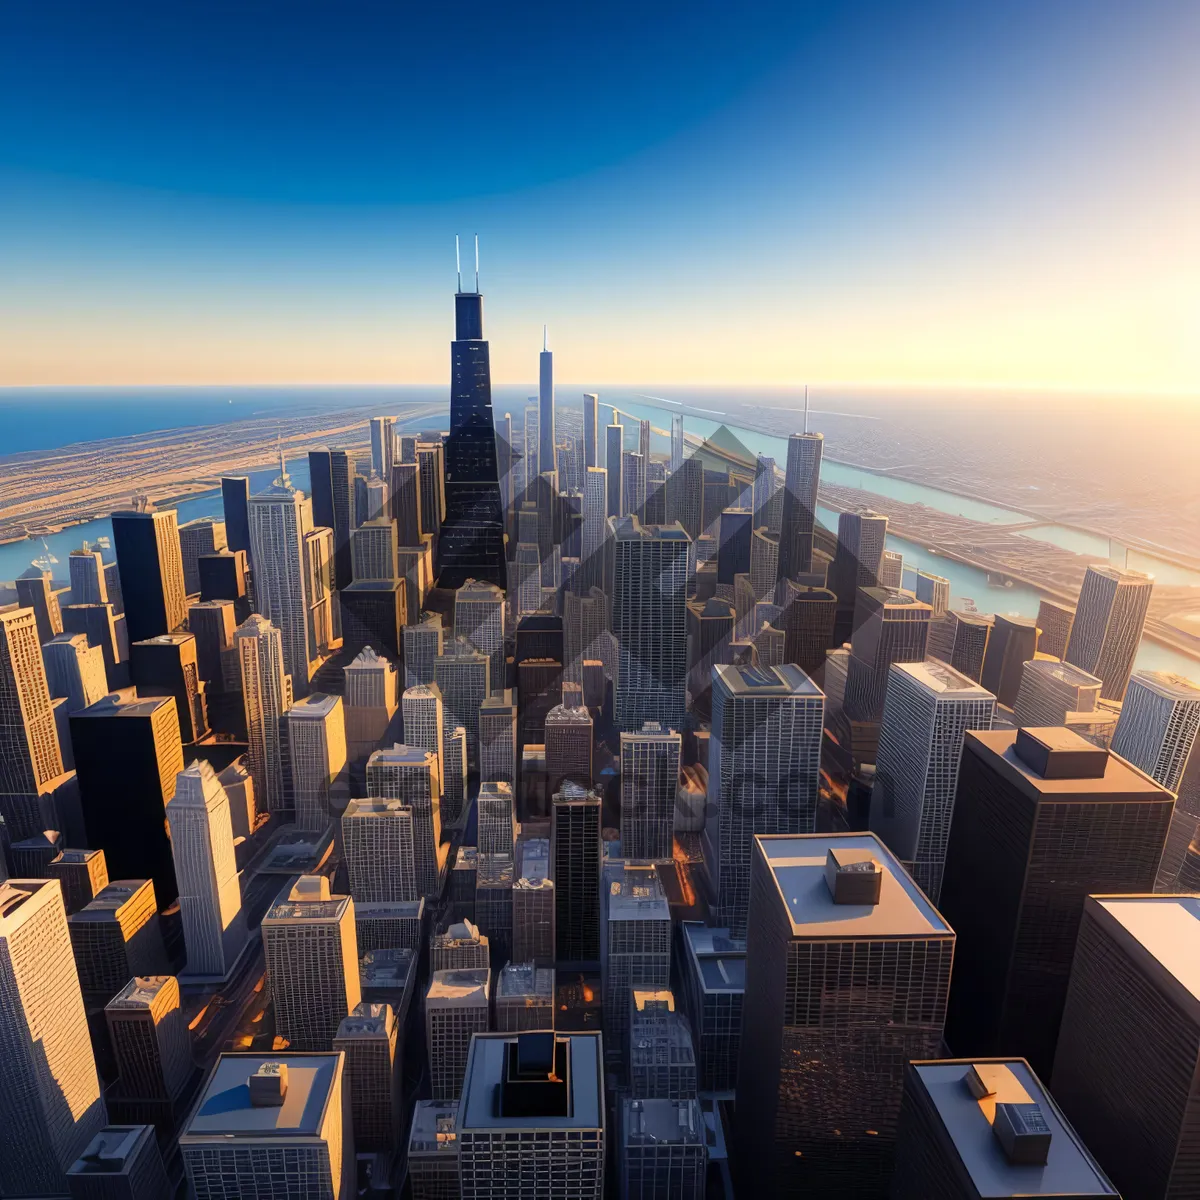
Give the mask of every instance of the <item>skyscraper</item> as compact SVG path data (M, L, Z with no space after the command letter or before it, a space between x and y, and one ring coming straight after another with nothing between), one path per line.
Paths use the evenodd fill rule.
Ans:
M658 861L671 859L673 853L674 818L681 760L682 739L680 733L663 728L658 722L646 722L640 732L625 732L620 734L621 851L626 859Z
M488 659L489 695L504 691L505 675L504 614L504 592L495 584L469 579L454 594L454 632L456 638L464 638L478 652Z
M621 1196L633 1199L655 1196L670 1197L674 1200L703 1200L708 1159L704 1114L697 1099L638 1098L635 1092L619 1101Z
M89 1006L106 1003L123 988L130 977L161 974L168 970L153 884L149 879L113 880L86 905L67 919L82 994Z
M823 445L823 434L806 432L789 436L787 462L782 503L778 565L780 579L794 579L799 573L811 571L815 515ZM862 552L871 546L866 565L868 572L874 563L875 578L855 586L874 586L879 564L874 558L873 543L864 537L858 546L848 545L847 549L861 558ZM873 522L867 522L865 528L874 532ZM839 522L839 546L841 542L841 522ZM881 536L879 552L883 549Z
M237 625L234 602L225 598L192 604L188 610L189 629L195 639L196 666L199 679L205 683L207 691L224 691L221 654L232 647L234 631ZM209 718L216 723L217 717Z
M688 1100L697 1095L697 1071L691 1032L686 1018L675 1009L675 999L672 991L634 988L630 1011L629 1044L630 1090L633 1096L648 1099Z
M373 473L383 479L387 479L395 456L394 437L395 418L387 416L371 417L369 423L370 430L371 468Z
M504 517L500 496L492 408L489 348L483 337L483 301L476 274L476 291L464 293L460 288L455 297L456 336L451 346L450 432L445 444L445 481L446 515L439 541L442 587L456 587L470 577L507 586L503 543Z
M445 727L448 731L460 726L466 730L468 765L472 769L478 766L479 714L484 698L490 694L490 664L488 656L477 651L466 638L456 637L444 646L434 665L434 678L442 694L445 716Z
M928 649L930 655L941 659L975 682L980 681L993 622L993 616L972 612L949 610L935 631L931 626Z
M191 1036L180 1001L180 990L177 978L170 975L133 977L105 1007L104 1016L119 1076L117 1093L122 1101L147 1101L168 1106L179 1097L195 1069L192 1059ZM174 1133L172 1120L167 1132Z
M1200 1133L1195 1116L1200 1102L1200 1004L1195 973L1200 957L1200 899L1195 896L1093 895L1084 900L1052 1080L1056 1099L1127 1200L1195 1195L1200 1154Z
M967 731L939 906L960 937L947 1026L947 1041L959 1054L986 1055L1019 1046L1037 1071L1047 1073L1052 1062L1084 900L1089 893L1152 891L1174 803L1171 794L1115 756L1061 729Z
M956 936L886 847L871 834L755 837L747 951L747 983L737 1091L738 1151L744 1170L779 1195L852 1195L857 1198L887 1196L907 1062L934 1056L940 1051Z
M1066 651L1075 617L1076 611L1074 607L1049 600L1043 599L1039 603L1037 623L1040 632L1039 639L1039 649L1044 653L1061 659L1065 658Z
M200 557L219 553L226 549L226 534L224 522L206 516L188 522L178 527L186 596L198 594L200 590L199 568L198 561Z
M15 1196L58 1196L66 1190L63 1175L105 1123L105 1113L59 885L53 880L11 880L0 883L0 970L5 980L0 1008L0 1034L5 1048L0 1057L0 1145L0 1192Z
M280 475L267 488L251 497L249 508L256 605L259 613L279 630L282 641L284 671L291 676L294 696L301 697L308 693L310 666L318 648L310 644L308 622L309 597L306 593L306 573L305 538L312 530L311 504L292 483L283 466L281 455Z
M72 551L68 558L68 563L71 587L71 604L106 604L109 599L107 592L105 573L102 558L99 552L80 548Z
M230 552L242 551L251 554L249 516L249 478L244 476L223 477L220 481L227 546Z
M397 532L394 520L380 518L363 522L352 533L350 546L352 575L355 581L393 581L399 577Z
M514 854L516 822L512 787L506 782L493 783L482 783L477 800L477 848L480 854Z
M187 590L185 586L177 516L174 510L139 510L112 513L113 546L117 556L129 641L134 642L177 630L185 619Z
M682 922L683 946L683 968L686 985L686 1004L690 1014L697 1062L698 1086L703 1091L732 1092L736 1085L746 979L745 941L731 938L727 929L716 929L695 921Z
M547 785L552 794L560 790L562 784L568 781L586 788L592 784L593 722L587 707L570 707L560 704L551 708L546 715L544 729L544 740L546 759Z
M341 1023L332 1047L345 1055L346 1077L349 1083L355 1152L390 1153L396 1150L403 1121L400 1072L397 1052L399 1039L396 1016L389 1004L360 1003Z
M858 594L848 668L845 705L848 716L855 720L867 722L879 720L883 711L891 664L899 662L920 662L925 658L932 610L929 605L915 599L910 592L880 588L860 588Z
M1153 586L1153 577L1134 571L1123 571L1108 564L1089 564L1083 583L1064 659L1103 680L1102 698L1118 700L1123 698L1143 631Z
M285 802L281 739L281 717L292 705L292 682L285 670L281 632L268 620L259 614L254 614L235 631L234 640L239 665L248 743L247 754L258 806L261 811L276 812L283 810Z
M539 385L538 406L539 410L538 433L538 455L541 472L555 469L555 452L556 448L554 399L553 356L544 340L544 347L539 356Z
M426 1035L429 1058L429 1070L434 1100L452 1100L460 1095L474 1035L486 1033L489 1026L490 973L487 968L461 971L434 971L425 999Z
M1070 664L1050 659L1032 659L1022 664L1021 681L1013 708L1013 720L1017 727L1047 727L1067 724L1068 714L1094 711L1102 684L1098 678Z
M353 484L354 466L345 450L332 450L326 447L308 452L314 526L332 528L334 536L334 586L339 590L349 585L352 579L350 552L350 542L354 511Z
M511 898L512 908L512 955L514 960L549 967L556 962L556 911L555 886L550 873L550 842L546 839L525 837L518 843Z
M349 797L345 726L342 697L317 692L294 704L286 714L296 827L301 831L323 832L342 810Z
M29 608L34 612L37 626L38 644L44 644L63 631L59 597L53 588L50 571L31 566L14 581L18 607Z
M170 1194L171 1187L156 1139L154 1126L145 1124L109 1124L100 1130L68 1171L66 1179L73 1200L156 1200Z
M479 720L480 734L480 783L506 782L512 787L516 786L517 724L517 709L513 690L507 689L501 692L494 692L486 698L480 708Z
M166 808L177 880L189 975L226 977L245 946L247 939L228 797L209 764L200 759L178 775L174 794Z
M605 469L591 465L586 468L583 491L583 522L581 543L581 569L583 573L582 585L588 587L605 585L606 537L608 530L607 503L608 487L608 474Z
M1200 688L1190 680L1176 674L1160 671L1136 671L1131 678L1111 746L1111 750L1148 774L1164 787L1177 793L1200 727Z
M417 613L415 608L412 619L403 632L403 656L405 676L404 687L408 688L418 684L432 684L435 678L434 665L437 658L442 652L443 642L443 629L441 617L438 613Z
M390 473L390 507L391 518L396 524L399 544L407 547L420 546L422 526L420 503L421 495L418 464L414 461L393 463Z
M351 895L357 905L411 901L418 899L413 839L413 812L401 799L351 799L341 819L342 839Z
M875 588L879 586L879 574L887 533L887 517L867 510L856 512L839 513L836 553L829 572L829 586L839 598L839 628L849 633L859 588ZM783 558L783 540L781 534L781 566Z
M569 784L552 799L551 874L555 882L557 959L561 962L598 962L600 955L600 873L602 853L601 838L601 799L598 794Z
M622 481L621 485L622 507L621 516L634 516L641 520L645 520L646 461L639 452L624 452L622 456Z
M470 920L450 924L446 929L430 938L429 962L431 972L489 969L490 963L490 949L489 938Z
M65 907L69 915L85 906L109 883L106 863L103 851L65 849L52 859L47 869L46 877L58 879L62 887Z
M605 428L607 487L607 501L606 516L617 517L624 514L623 485L623 427L614 413L614 423Z
M583 424L584 468L599 466L598 449L598 394L584 393L583 398Z
M157 636L132 644L130 659L131 680L140 696L170 696L175 698L181 742L187 746L202 739L209 734L206 700L199 676L196 638L189 632L177 632Z
M440 688L435 682L428 685L416 685L405 690L401 699L405 740L407 745L433 753L440 762L444 751L445 729L445 717Z
M825 696L800 669L790 664L774 668L715 667L713 718L709 762L708 816L704 832L704 858L716 903L714 916L736 936L746 936L754 835L761 834L812 833L815 828Z
M1038 644L1038 629L1034 619L1011 615L997 614L994 618L990 635L987 640L980 680L982 686L995 695L999 703L1011 709L1015 706L1020 686L1024 664L1035 657Z
M950 581L944 577L924 570L918 570L916 574L915 587L917 598L932 607L932 620L940 620L945 616L949 606L950 590Z
M606 1141L603 1067L599 1037L594 1034L557 1035L549 1032L479 1035L471 1043L463 1077L457 1123L461 1200L496 1200L500 1198L569 1196L574 1200L603 1200Z
M320 876L301 876L268 910L261 923L267 975L274 1004L276 1031L296 1051L319 1051L330 1045L343 1018L361 1001L359 966L354 924L354 902L349 896L331 896L328 880Z
M555 974L552 968L541 968L528 961L508 963L498 974L495 992L495 1024L497 1032L512 1033L543 1030L553 1032L555 1009Z
M406 805L412 812L413 852L418 896L439 896L450 845L441 843L441 820L439 799L442 789L439 759L433 752L404 745L396 745L389 749L375 751L368 760L366 776L368 796L374 799L396 799Z
M837 611L837 596L827 588L801 586L789 580L782 583L783 593L780 599L783 607L784 661L798 666L807 673L811 674L824 666L826 653L833 645Z
M938 902L953 811L965 730L991 730L995 699L990 693L944 663L932 659L921 663L892 664L883 716L870 813L870 827L896 855L933 902Z

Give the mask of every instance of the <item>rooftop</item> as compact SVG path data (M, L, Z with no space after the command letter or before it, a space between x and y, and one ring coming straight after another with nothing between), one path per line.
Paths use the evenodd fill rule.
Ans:
M287 1136L318 1137L340 1063L340 1055L336 1053L301 1055L283 1053L270 1055L222 1053L219 1057L181 1134L181 1140L216 1138L255 1138ZM251 1103L248 1079L263 1065L281 1063L287 1067L287 1092L282 1105L256 1105Z
M1088 898L1087 905L1099 908L1115 922L1155 960L1195 1001L1200 1002L1200 895L1139 895L1135 896L1097 896Z
M796 696L823 698L823 693L801 668L790 664L765 667L742 667L724 664L714 667L717 677L732 694L743 697Z
M625 1145L661 1144L684 1145L705 1143L705 1132L702 1112L697 1100L645 1099L623 1099L622 1112Z
M555 992L555 971L550 968L537 968L533 962L518 963L510 962L499 972L496 993L498 997L520 997L537 996L545 998L553 1004Z
M988 1083L995 1093L977 1100L966 1082L974 1063L964 1060L917 1062L914 1068L979 1196L989 1200L1008 1200L1015 1197L1114 1196L1118 1195L1028 1065L1023 1059L978 1060L980 1065L1001 1066L1001 1070L988 1072ZM1051 1136L1047 1161L1044 1166L1011 1163L991 1127L997 1103L1032 1103L1038 1104Z
M137 697L133 689L125 689L124 691L110 693L72 716L93 718L112 717L143 718L151 716L166 705L170 705L174 711L175 701L174 696L161 696Z
M98 893L93 898L84 908L70 916L70 921L101 921L108 920L133 900L147 893L153 898L153 885L151 880L120 880L111 882Z
M426 1007L487 1007L490 988L490 971L486 969L454 970L433 972L426 996Z
M606 894L606 919L610 921L619 920L670 920L669 906L656 866L649 864L635 864L622 859L604 864L604 887Z
M395 1024L394 1014L390 1006L382 1003L359 1003L351 1013L341 1021L336 1036L337 1040L381 1038L388 1036Z
M409 1145L410 1152L427 1153L444 1152L452 1155L457 1152L457 1123L458 1101L418 1100L414 1108Z
M133 1156L153 1135L153 1127L146 1125L108 1125L98 1132L69 1170L69 1175L118 1174L126 1172Z
M1180 700L1200 701L1200 685L1188 678L1173 672L1140 670L1134 672L1132 678L1147 687L1171 699Z
M368 919L397 918L419 919L423 913L425 901L421 898L415 901L375 902L355 903L355 915L356 921Z
M367 766L368 770L373 766L397 765L402 766L424 766L437 761L434 753L418 747L412 747L401 744L395 744L391 748L375 750L369 757Z
M615 524L615 536L618 541L639 540L680 541L686 542L690 540L687 533L678 522L660 525L643 525L635 515L618 518Z
M924 687L940 696L951 696L975 699L992 699L993 695L980 685L942 661L934 659L928 659L923 662L893 663L891 671L902 672Z
M1035 659L1028 662L1027 667L1035 672L1076 687L1100 687L1102 682L1099 678L1070 663L1053 659Z
M328 716L338 709L342 702L342 697L318 692L312 692L308 696L296 701L287 713L289 720L297 718L308 719L322 719Z
M86 864L104 852L99 850L83 849L63 849L55 861L60 864Z
M154 976L136 977L130 980L120 992L105 1006L109 1009L145 1009L152 1005L165 988L178 996L178 986L174 975Z
M369 951L359 962L361 988L390 988L405 989L414 973L416 965L416 958L412 950L407 948L394 948Z
M952 931L884 843L873 834L816 834L808 835L756 835L755 842L770 868L791 921L793 937L822 939L895 938L953 936ZM877 904L835 903L826 879L827 856L831 850L870 853L882 870L880 897Z

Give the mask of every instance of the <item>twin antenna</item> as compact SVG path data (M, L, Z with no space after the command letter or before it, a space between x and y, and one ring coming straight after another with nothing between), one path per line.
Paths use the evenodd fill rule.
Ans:
M456 235L456 257L457 289L460 294L462 292L461 279L461 267L460 240L458 235ZM475 262L475 292L479 293L479 241L477 233L474 238Z

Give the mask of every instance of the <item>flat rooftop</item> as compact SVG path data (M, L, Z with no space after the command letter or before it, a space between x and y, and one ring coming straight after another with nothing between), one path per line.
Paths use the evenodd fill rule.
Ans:
M626 1099L622 1100L623 1145L698 1145L705 1143L705 1130L702 1112L697 1100L645 1099Z
M457 1125L458 1101L419 1100L415 1104L410 1135L409 1153L443 1153L453 1156L457 1151Z
M538 968L532 962L520 963L509 962L498 974L497 997L519 997L524 998L532 996L543 997L550 1003L554 1003L555 987L555 971L550 968Z
M755 842L768 863L791 922L793 936L817 939L872 938L916 938L934 936L953 936L951 929L883 842L872 834L816 835L756 835ZM830 849L870 852L882 869L880 903L873 905L836 904L825 879L827 855Z
M715 666L716 676L735 696L744 697L799 696L824 699L823 693L802 669L792 664L763 667L743 667L724 664Z
M1174 700L1200 701L1200 685L1188 678L1173 672L1141 670L1134 672L1132 678L1163 695Z
M604 864L604 890L606 894L606 920L670 920L669 905L656 867L652 865L636 866L621 860Z
M487 1007L490 988L490 971L485 969L440 971L433 972L426 996L426 1007Z
M109 1009L145 1009L152 1005L162 992L174 985L173 991L178 997L178 987L174 976L166 975L134 977L125 986L105 1007Z
M184 1129L181 1138L257 1138L287 1136L318 1137L340 1058L336 1053L305 1055L283 1054L221 1054ZM261 1065L282 1062L289 1069L287 1094L282 1106L255 1106L250 1101L248 1079Z
M472 1039L460 1103L458 1132L477 1129L593 1130L604 1125L603 1069L599 1035L594 1034L558 1034L555 1041L568 1043L570 1059L570 1115L555 1117L500 1117L495 1114L495 1091L503 1076L506 1044L516 1041L516 1034L477 1034Z
M1034 672L1075 687L1101 686L1102 682L1099 678L1070 663L1049 659L1035 659L1029 661L1029 666Z
M1017 1059L999 1060L975 1060L986 1064L1001 1064L1009 1069L990 1081L997 1094L977 1101L965 1083L973 1065L967 1059L917 1063L913 1066L979 1196L988 1200L1011 1200L1016 1197L1119 1196L1024 1060ZM1011 1164L991 1128L996 1103L1022 1103L1038 1103L1052 1136L1046 1166Z
M424 898L413 901L377 902L361 903L355 902L355 921L367 919L407 919L418 920L423 916Z
M341 697L319 692L314 692L295 702L287 714L289 720L293 718L308 719L323 719L335 711L342 702Z
M392 948L370 951L360 960L360 983L363 988L406 988L415 973L416 961L413 951L408 948Z
M135 899L139 899L144 895L153 895L151 880L120 880L111 882L92 898L84 908L71 915L70 920L101 921L109 919Z
M421 748L398 744L388 749L382 749L372 752L368 760L368 770L375 765L395 765L422 766L431 761L436 761L436 756L431 752Z
M89 706L72 715L78 717L100 718L105 717L143 718L151 716L165 705L170 704L174 708L175 701L174 696L161 696L139 697L129 694L133 689L129 689L124 693L110 693Z
M1135 896L1100 896L1088 898L1088 905L1096 905L1147 951L1150 956L1198 1002L1200 1002L1200 895L1139 895Z
M125 1174L137 1149L153 1136L153 1127L145 1125L108 1125L98 1132L69 1170L69 1175L86 1175L97 1174L118 1175Z
M944 662L936 659L928 659L923 662L897 663L892 665L891 670L902 672L924 687L938 695L969 699L993 699L993 695L980 685Z

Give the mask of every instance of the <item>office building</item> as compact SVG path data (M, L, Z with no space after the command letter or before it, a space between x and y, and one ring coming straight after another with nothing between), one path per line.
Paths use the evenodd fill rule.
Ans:
M634 989L664 990L670 987L671 943L671 916L656 865L614 859L603 864L604 935L601 940L602 1003L605 1056L609 1062L624 1062L627 1056L631 1005Z
M673 994L669 991L634 989L630 1011L629 1052L631 1095L644 1099L686 1100L695 1098L697 1091L697 1067L690 1028L685 1017L676 1011Z
M1009 708L1015 708L1025 663L1035 658L1038 646L1038 629L1035 619L998 614L993 619L980 679L982 686L995 695L999 703Z
M53 880L11 880L0 882L0 969L5 980L3 1001L0 1005L0 1032L5 1048L0 1057L0 1111L5 1151L0 1154L0 1193L15 1196L57 1196L67 1190L63 1176L105 1123L105 1112L59 887Z
M209 764L199 759L177 776L175 792L166 809L179 894L189 975L227 977L245 946L247 938L228 797Z
M445 515L444 470L443 446L440 440L435 442L418 442L416 448L416 459L419 469L421 534L429 536L436 547Z
M582 507L581 566L583 586L605 587L606 546L608 529L608 494L609 490L608 473L604 468L588 465L583 483Z
M544 745L546 720L550 711L562 703L563 693L563 672L561 658L526 658L517 662L517 684L519 720L518 737L523 746L533 743Z
M639 452L623 452L621 461L622 481L621 485L622 503L622 516L631 516L643 521L645 514L646 466L644 457Z
M342 839L351 895L357 905L368 903L411 901L418 899L413 840L413 812L401 799L351 799L341 819Z
M59 855L62 837L58 830L46 829L43 833L12 843L8 846L8 856L11 860L15 878L50 878L49 864Z
M396 1151L403 1120L401 1086L397 1058L398 1030L395 1014L389 1004L360 1003L341 1023L333 1044L334 1051L344 1054L344 1077L348 1086L354 1138L354 1148L357 1153L388 1153Z
M730 646L734 636L735 609L729 601L713 597L703 600L689 600L686 605L687 650L688 658L688 692L692 710L702 717L711 715L712 667L730 660Z
M354 923L354 902L349 896L331 896L328 880L320 876L303 876L267 910L261 924L268 980L274 1004L277 1035L286 1039L291 1049L316 1052L330 1045L343 1018L361 1001L359 966Z
M507 962L512 956L514 860L511 855L478 853L477 860L475 902L475 918L482 933L487 936L492 959L497 967Z
M477 846L480 853L513 855L516 832L516 825L513 790L508 783L482 783L477 800Z
M753 528L753 515L748 508L728 508L722 511L719 521L718 575L718 585L733 586L738 575L749 575L751 564L751 547Z
M884 844L871 834L755 837L746 967L747 979L737 1092L739 1157L758 1182L780 1194L887 1196L906 1064L940 1052L956 936Z
M185 585L177 515L175 510L143 510L114 512L111 517L113 546L117 559L128 634L131 643L172 632L180 627L185 619L187 590Z
M232 600L223 599L198 602L188 608L188 627L194 638L197 674L207 691L223 691L221 655L232 647L236 623L235 606Z
M296 826L301 831L322 832L343 811L349 795L343 698L316 692L295 703L286 713L286 718Z
M127 640L119 635L111 604L97 605L83 605L65 604L60 609L61 624L65 633L85 636L89 646L99 648L102 654L107 681L110 691L129 683L129 661L130 649Z
M682 744L681 734L664 728L658 722L646 722L639 733L620 733L621 851L626 859L666 861L673 856L675 807L679 784Z
M1039 633L1038 649L1043 653L1061 659L1065 658L1076 613L1075 607L1043 599L1039 603L1037 618Z
M486 970L490 967L490 939L469 919L449 925L443 932L434 934L430 939L430 972Z
M625 514L625 503L623 489L624 472L623 467L623 428L614 412L614 423L605 428L605 440L606 452L605 467L607 474L607 499L606 516L611 517L618 517Z
M71 1200L169 1200L172 1190L152 1126L143 1124L121 1125L108 1124L101 1129L65 1174Z
M106 604L109 600L103 561L100 552L82 548L71 551L68 557L71 599L72 604Z
M797 575L811 570L816 503L823 446L823 434L806 432L789 436L787 461L782 502L778 563L780 579L794 579ZM874 586L873 582L856 586ZM879 566L875 563L876 574Z
M1052 1080L1055 1098L1123 1196L1133 1200L1195 1195L1200 1134L1195 1117L1200 1101L1200 998L1195 969L1200 959L1200 898L1193 895L1091 895L1084 902Z
M434 1100L451 1100L461 1095L468 1057L474 1035L487 1032L489 1024L490 973L486 968L462 971L435 971L425 997L426 1032L431 1086Z
M501 1033L515 1033L533 1031L553 1031L555 1011L555 974L553 969L537 967L533 962L511 962L500 971L497 978L495 1002L496 1030Z
M1102 695L1103 699L1122 700L1129 680L1144 626L1153 586L1153 577L1137 572L1121 570L1107 564L1092 563L1087 568L1064 659L1100 678L1103 683Z
M1019 1046L1036 1071L1050 1073L1084 898L1091 893L1152 891L1173 808L1173 795L1113 755L1067 729L967 731L939 907L960 937L947 1026L947 1041L959 1054L986 1055Z
M975 682L980 682L985 658L993 623L993 616L951 609L935 627L931 624L928 653L948 663L956 670Z
M945 616L949 608L950 590L950 581L944 577L924 570L917 570L915 574L915 590L917 598L932 608L932 620L940 620Z
M899 589L903 587L903 555L897 552L885 549L882 557L879 576L880 586ZM918 594L918 598L928 601L927 597ZM927 590L932 590L927 585Z
M398 1028L405 1028L415 992L418 960L420 956L419 948L397 947L374 950L365 953L360 961L362 1003L388 1004L395 1014Z
M414 1107L407 1151L408 1176L413 1200L459 1200L458 1150L456 1133L458 1097L451 1101L418 1100Z
M250 482L248 476L223 476L220 481L226 540L228 551L250 553L250 535L249 512Z
M178 893L164 809L174 793L176 779L184 764L173 697L138 698L127 692L114 693L70 718L71 730L87 845L104 851L110 875L119 878L153 878L155 894L164 906L173 902Z
M461 725L445 731L442 759L443 771L441 809L443 824L456 825L462 816L465 804L468 773L467 750L467 734Z
M348 1092L342 1053L287 1053L269 1054L221 1053L179 1137L180 1151L195 1200L230 1200L234 1197L287 1197L291 1200L341 1200L355 1196L355 1162Z
M837 596L828 588L804 586L789 580L782 584L782 622L784 634L783 661L798 666L809 675L823 668L827 651L833 646L837 607Z
M720 666L715 668L712 739L709 751L708 817L704 832L704 856L715 905L715 918L739 937L746 933L754 834L812 833L815 828L824 704L824 695L798 667L787 664L771 668Z
M164 634L132 644L130 662L131 681L136 688L139 696L174 696L182 744L189 745L209 735L206 704L198 670L196 640L192 633Z
M165 974L167 963L153 884L150 880L125 879L111 882L86 905L68 918L68 927L82 993L89 1005L107 1003L132 977Z
M63 849L49 864L46 870L46 877L58 879L62 888L64 906L68 915L78 911L91 901L109 883L107 868L103 851L95 850Z
M599 794L574 785L568 785L552 798L551 876L555 882L557 960L561 962L597 962L600 957L600 936L601 802Z
M435 660L434 677L442 695L446 728L451 729L460 726L466 731L468 767L475 770L478 764L479 718L480 706L490 690L488 657L475 649L465 638L455 637Z
M699 1102L693 1098L685 1100L640 1098L635 1094L620 1099L620 1163L622 1200L703 1200L708 1166L708 1132Z
M260 614L254 614L235 631L234 642L239 666L248 744L247 755L258 810L273 813L284 809L285 799L281 740L283 731L281 717L292 705L293 691L291 678L287 673L280 630Z
M585 468L595 467L599 466L598 449L598 394L584 393L582 403L584 462Z
M489 694L503 693L505 672L504 622L504 592L495 584L467 579L454 595L454 630L456 641L461 638L472 648L488 660Z
M588 788L592 782L593 721L587 707L568 707L560 703L549 710L545 717L544 738L548 784L552 794L560 790L563 783L568 781Z
M368 796L374 799L392 799L400 801L411 810L414 867L416 875L416 896L439 896L450 846L441 844L441 820L439 798L442 789L438 756L431 751L398 744L391 748L374 752L368 761L366 772Z
M883 712L891 664L899 662L921 662L925 659L932 608L908 592L876 588L862 588L858 593L848 669L845 702L846 712L851 719L866 722L878 721Z
M385 737L398 707L399 670L394 663L380 656L368 644L343 670L343 711L347 759L353 772L361 773L369 756Z
M778 579L778 557L779 545L778 536L770 533L765 526L753 529L750 548L749 569L750 584L756 598L773 600L776 594Z
M1036 658L1025 662L1022 667L1021 680L1013 710L1013 721L1017 727L1045 727L1065 725L1070 714L1096 711L1101 685L1100 679L1068 663L1049 659Z
M178 529L186 596L200 593L199 557L219 553L226 549L226 532L224 522L208 518L200 518L182 524Z
M619 646L619 665L615 691L616 725L623 731L639 730L646 720L657 720L667 727L681 728L684 719L687 664L686 593L689 538L680 525L645 527L636 518L618 522L615 529L613 628Z
M371 470L376 475L386 478L390 470L395 456L394 433L395 417L387 416L371 417L369 421L371 459Z
M344 652L356 653L369 645L378 647L384 654L397 659L401 656L407 608L408 585L404 579L394 580L355 580L339 593Z
M1047 1090L1023 1059L941 1060L911 1063L906 1070L892 1196L893 1200L991 1200L1007 1197L1102 1200L1119 1196Z
M732 1093L736 1086L746 980L746 953L744 940L733 939L727 929L713 928L694 921L682 923L682 965L687 1009L690 1015L697 1065L697 1086L703 1092Z
M198 561L198 572L200 583L200 601L231 600L235 605L235 616L239 621L249 615L249 605L247 581L249 573L247 550L228 550L217 554L201 557Z
M1177 793L1200 727L1200 688L1189 679L1168 672L1139 670L1133 674L1126 692L1111 747L1112 751L1148 774L1164 787Z
M517 783L517 740L518 714L513 689L491 693L484 701L479 711L480 749L480 783L507 783L512 789Z
M350 543L354 512L353 480L355 474L354 465L345 450L332 450L326 447L308 452L310 484L314 526L331 528L334 536L334 586L340 590L351 582L352 576Z
M897 663L890 668L870 810L870 829L890 847L935 905L939 898L957 786L965 730L991 730L996 700L986 690L935 658L919 663Z
M483 1200L570 1196L574 1200L603 1200L606 1144L603 1072L600 1038L594 1034L555 1035L547 1032L477 1036L471 1044L457 1120L461 1200Z
M551 852L549 839L523 838L518 845L511 894L512 920L512 958L518 962L529 962L539 966L552 966L556 960L556 908L555 885L550 872Z
M360 902L355 897L355 925L359 952L364 955L372 951L397 948L403 948L418 952L423 940L425 899L400 902Z
M389 508L391 519L395 524L399 544L408 547L420 546L421 527L419 466L414 462L393 462L389 473L382 477L389 482Z
M18 607L31 609L35 615L38 644L44 644L63 631L59 594L54 590L50 571L31 566L14 581ZM65 599L70 600L69 591Z
M13 837L22 838L41 832L35 799L50 782L63 774L64 767L38 634L36 616L31 609L15 607L0 608L0 811Z
M878 588L880 571L887 533L887 517L867 510L856 512L843 512L839 514L836 552L830 568L828 585L838 597L841 621L848 629L859 588Z
M181 1006L178 980L172 975L135 976L104 1006L105 1021L119 1075L119 1093L122 1100L154 1101L169 1105L180 1096L195 1070L188 1021Z
M435 682L428 685L415 685L405 690L401 699L404 733L407 745L437 754L440 761L444 749L445 729L445 715L440 688Z
M380 518L363 522L353 531L350 547L353 579L357 581L384 581L391 582L399 578L397 529L394 520Z

